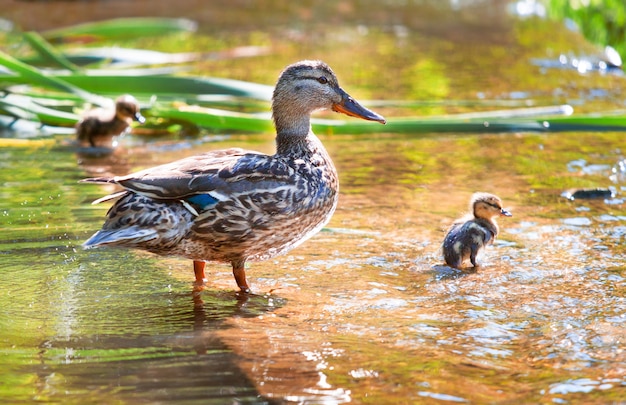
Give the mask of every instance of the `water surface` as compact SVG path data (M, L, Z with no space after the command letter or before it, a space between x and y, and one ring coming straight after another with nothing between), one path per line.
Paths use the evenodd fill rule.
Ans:
M96 158L79 155L67 142L71 135L40 136L27 147L2 147L0 228L0 397L11 403L290 403L606 403L623 401L626 389L624 339L626 316L623 239L626 232L621 173L611 171L623 158L623 133L566 133L321 135L340 173L341 192L339 206L331 222L318 235L285 256L250 265L248 275L254 294L248 298L238 295L229 265L210 265L208 288L194 293L191 261L175 258L159 258L144 252L102 249L82 250L81 243L100 227L109 204L89 204L112 189L78 183L79 178L108 174L123 174L204 151L236 146L272 153L274 148L273 134L202 134L177 140L127 136L114 156ZM347 34L344 45L326 44L311 54L331 62L346 90L359 98L418 98L432 101L420 112L453 112L487 108L483 100L521 101L545 105L571 102L577 111L598 111L624 103L613 96L622 85L623 77L545 69L532 65L531 56L547 57L592 46L568 41L572 33L554 30L550 23L519 21L484 28L466 11L447 15L459 24L459 31L442 32L401 13L406 31L373 22L367 36L355 24L334 32ZM466 210L470 194L479 190L498 194L514 216L500 220L501 238L480 257L481 270L462 272L443 267L439 249L446 227ZM299 40L277 37L273 56L240 62L232 77L272 83L281 68L314 44L314 36ZM560 193L572 187L613 187L617 196L607 200L566 200ZM379 53L373 56L358 47L366 42ZM234 62L209 62L218 69L228 69ZM382 109L390 121L403 110ZM477 48L467 50L467 41L475 41ZM457 34L465 29L476 37ZM404 53L418 47L420 54ZM373 58L390 64L372 64Z

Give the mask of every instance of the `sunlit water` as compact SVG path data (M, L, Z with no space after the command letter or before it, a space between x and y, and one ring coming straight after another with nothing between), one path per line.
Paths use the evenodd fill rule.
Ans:
M399 136L323 138L341 173L342 194L338 210L328 227L306 244L286 256L251 265L248 271L255 295L247 299L237 296L229 266L213 266L208 290L193 294L191 262L130 251L80 249L80 243L99 226L107 208L88 204L106 190L75 182L86 174L70 148L8 149L3 169L22 177L5 183L4 198L12 203L3 213L2 324L2 390L23 401L34 399L80 403L86 400L159 401L237 398L245 403L284 400L315 403L424 401L435 398L455 402L507 401L540 402L555 399L618 399L624 390L624 289L623 260L624 214L621 200L568 201L559 196L561 189L541 185L546 179L530 177L516 167L532 155L538 166L549 152L552 182L579 175L608 186L609 171L588 175L568 170L568 161L558 157L564 135L515 135L439 136L433 139ZM445 226L466 208L469 195L476 189L498 192L515 217L501 219L502 236L481 258L483 266L478 272L461 272L442 266L439 249ZM577 134L576 141L588 146L578 157L600 165L618 161L621 134ZM157 142L117 153L132 169L190 154L190 148L168 153ZM448 155L449 163L418 166L413 154ZM199 146L194 152L232 145L246 146L244 136ZM270 151L273 145L272 135L252 137L250 147ZM489 167L470 163L488 152L492 155ZM515 143L515 157L507 152ZM455 167L456 159L468 162Z
M254 294L246 298L237 293L229 265L210 265L208 289L194 293L191 261L133 251L80 248L81 243L100 227L109 204L89 204L112 189L77 183L83 177L125 173L204 151L236 146L272 153L273 135L210 135L178 141L127 137L113 156L95 158L79 154L67 143L69 136L42 137L44 144L0 149L1 194L0 223L0 398L10 403L285 403L618 403L626 397L624 238L626 233L623 185L623 133L580 133L436 134L321 136L340 173L341 193L339 206L331 222L318 235L285 256L250 265L247 272ZM443 266L439 249L446 227L466 210L471 193L479 190L498 194L514 217L500 219L501 237L479 257L482 267L477 271L458 271ZM543 94L509 81L505 66L491 66L500 94ZM560 195L573 188L612 188L615 198L571 201ZM615 102L610 94L598 99L560 89L587 109ZM457 66L459 75L482 79L484 71L465 64ZM544 80L561 87L562 72L542 72ZM593 88L600 76L586 76L581 81ZM624 79L604 77L603 86ZM545 99L563 102L551 92Z

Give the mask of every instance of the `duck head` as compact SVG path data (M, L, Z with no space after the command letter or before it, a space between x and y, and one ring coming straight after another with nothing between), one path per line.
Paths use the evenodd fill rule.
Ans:
M140 111L140 107L138 102L133 96L129 95L123 95L118 97L116 101L116 113L117 117L123 120L127 120L128 119L136 121L142 124L145 122L145 118L141 115Z
M278 132L306 135L309 131L310 123L310 115L314 110L329 109L351 116L382 123L386 123L384 117L362 106L350 96L339 86L337 78L331 68L322 61L300 61L285 68L278 80L273 94L272 103L273 118Z
M499 216L503 216L512 217L511 213L503 208L501 199L495 195L481 192L473 194L471 201L471 208L476 218L481 218L489 220Z

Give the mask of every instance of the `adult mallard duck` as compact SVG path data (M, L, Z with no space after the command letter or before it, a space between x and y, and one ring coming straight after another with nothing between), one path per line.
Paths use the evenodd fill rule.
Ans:
M477 267L476 256L481 249L494 241L499 232L496 218L500 216L513 216L510 212L502 208L502 202L500 198L492 194L479 192L473 194L470 204L470 213L463 217L455 221L445 236L442 247L444 259L447 265L452 267L459 268L468 260L471 262L472 266Z
M145 118L140 114L140 107L136 99L130 95L123 95L117 98L115 105L115 110L110 110L99 108L87 111L76 125L76 132L78 141L84 144L88 144L93 147L100 146L111 147L115 136L123 135L126 132L133 121L141 123L145 122Z
M328 108L348 115L385 123L383 117L361 106L342 89L330 67L319 61L302 61L286 67L278 79L272 98L272 115L277 134L276 140L277 150L273 156L237 148L209 152L120 177L87 179L82 181L100 183L116 183L125 189L95 202L117 198L101 230L84 243L84 247L105 246L118 246L144 249L157 254L182 256L193 260L196 284L201 285L205 282L205 261L230 262L238 288L249 293L244 266L247 261L268 259L294 248L316 233L330 220L338 202L338 179L336 170L326 150L311 130L310 116L313 111Z

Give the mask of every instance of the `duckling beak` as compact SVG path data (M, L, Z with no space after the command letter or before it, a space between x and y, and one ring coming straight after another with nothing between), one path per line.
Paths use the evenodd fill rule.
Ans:
M512 214L508 211L503 208L502 207L500 214L501 216L512 217Z
M138 112L134 114L133 119L141 124L145 123L146 119Z
M355 100L343 90L340 87L338 90L342 97L341 102L333 104L332 109L333 111L343 113L350 116L361 118L367 120L376 121L385 124L386 122L385 118L378 114L362 106Z

